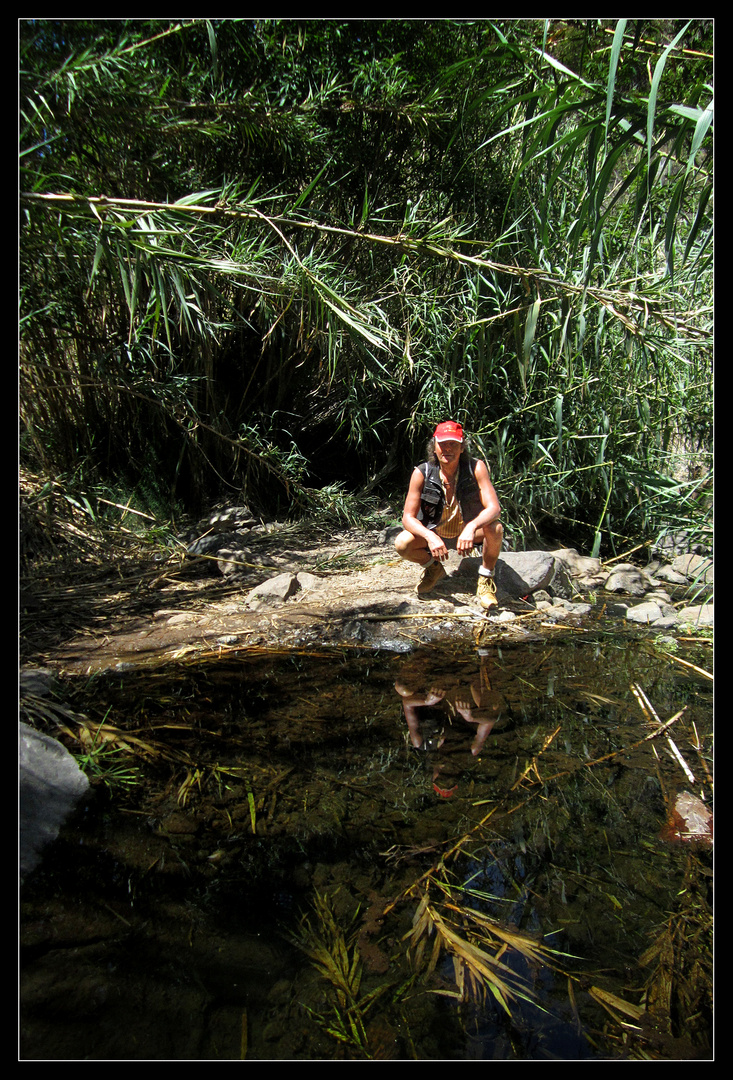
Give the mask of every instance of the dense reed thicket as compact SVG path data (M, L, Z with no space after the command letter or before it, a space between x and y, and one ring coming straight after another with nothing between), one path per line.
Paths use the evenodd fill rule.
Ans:
M20 462L88 497L103 490L162 514L178 503L193 509L224 494L277 514L343 507L363 493L399 494L432 424L449 416L464 422L491 464L509 530L527 536L533 527L611 551L669 528L709 529L712 470L712 25L709 20L447 21L230 20L23 21L21 28Z

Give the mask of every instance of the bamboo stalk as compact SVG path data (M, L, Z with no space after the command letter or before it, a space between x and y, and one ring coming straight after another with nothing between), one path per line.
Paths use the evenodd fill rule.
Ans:
M602 567L610 566L611 564L624 558L638 550L648 547L653 541L646 541L646 542L639 544L624 552L614 557L602 562Z
M649 315L664 322L663 313L658 311L654 302L635 293L591 287L586 284L574 284L539 267L527 268L467 255L450 247L444 247L432 242L407 236L401 233L393 236L363 232L324 224L313 220L304 221L275 215L269 217L256 210L238 210L215 206L169 204L148 200L100 196L87 196L65 193L21 192L21 199L32 201L53 208L65 204L69 206L88 206L97 218L105 208L128 209L139 214L157 212L204 216L225 216L234 220L265 221L278 232L286 245L290 246L280 231L280 226L293 228L314 230L404 250L428 253L469 267L494 271L524 280L530 277L560 293L591 297L608 309L610 313L637 332L637 327L612 305L620 298L627 309L646 319ZM700 332L685 324L689 333ZM675 321L679 328L682 320L676 316Z

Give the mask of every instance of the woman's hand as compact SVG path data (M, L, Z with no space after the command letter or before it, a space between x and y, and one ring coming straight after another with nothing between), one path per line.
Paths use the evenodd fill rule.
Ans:
M457 539L456 544L456 549L458 553L465 556L470 554L473 550L474 546L475 530L474 526L466 526Z
M449 553L442 538L436 533L431 531L428 538L428 547L433 558L443 562L448 559Z

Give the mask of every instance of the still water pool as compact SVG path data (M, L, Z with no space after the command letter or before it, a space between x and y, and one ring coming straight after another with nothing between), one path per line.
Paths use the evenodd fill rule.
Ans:
M682 791L712 811L712 658L700 645L666 653L642 636L577 634L525 643L417 646L404 654L359 650L256 652L104 676L73 690L75 708L110 728L87 749L95 796L64 832L21 896L21 1056L25 1059L581 1059L711 1057L712 851L708 829L691 841L673 810Z

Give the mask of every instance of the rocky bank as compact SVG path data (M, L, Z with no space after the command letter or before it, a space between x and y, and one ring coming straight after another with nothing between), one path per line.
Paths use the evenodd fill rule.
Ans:
M425 600L414 593L420 569L399 559L392 546L397 527L370 530L348 529L325 535L305 527L258 523L245 507L234 507L213 514L180 537L180 555L168 561L146 591L146 600L133 597L124 617L109 623L101 634L79 633L48 657L68 671L85 672L179 658L192 651L341 644L407 649L414 643L452 635L474 635L479 622L483 633L523 632L589 616L621 620L667 632L713 627L713 561L705 552L660 552L644 566L620 559L604 562L569 549L502 552L497 568L498 609L487 615L475 600L478 560L451 555L447 576Z

